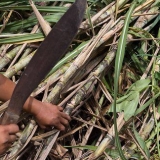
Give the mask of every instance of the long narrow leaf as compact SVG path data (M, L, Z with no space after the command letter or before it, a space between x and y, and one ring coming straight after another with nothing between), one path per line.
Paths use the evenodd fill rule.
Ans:
M135 6L136 8L137 1L134 1L129 10L126 16L126 17L123 29L121 35L118 45L117 54L116 53L115 67L115 71L114 88L114 104L113 102L114 110L114 120L115 136L116 144L118 148L120 156L122 160L126 160L126 159L121 148L120 140L119 139L117 126L116 115L116 102L118 90L118 81L120 73L122 67L122 63L124 58L126 43L127 35L129 26L130 18L131 20L132 11L133 13Z

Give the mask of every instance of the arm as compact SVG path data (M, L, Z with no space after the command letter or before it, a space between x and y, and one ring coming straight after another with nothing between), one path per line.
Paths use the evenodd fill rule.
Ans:
M36 117L37 121L42 128L44 128L47 126L54 126L60 130L65 130L66 125L67 126L70 119L70 117L61 111L63 110L62 107L56 106L49 103L43 103L40 101L39 101L32 97L29 97L25 103L23 107L26 111L32 114ZM0 74L0 98L2 101L6 101L10 99L12 94L15 87L15 83L14 83L10 80L4 76Z

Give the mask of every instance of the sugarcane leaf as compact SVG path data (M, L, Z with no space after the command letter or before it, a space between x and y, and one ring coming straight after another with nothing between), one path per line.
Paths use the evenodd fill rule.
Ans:
M160 15L158 15L155 20L151 23L149 27L148 32L156 26L160 21ZM159 1L159 5L160 7L160 3Z
M134 116L136 110L138 105L139 99L139 93L135 91L136 92L132 92L134 93L130 95L132 96L129 96L127 100L128 104L128 105L123 106L124 113L124 117L125 121L129 120L132 116Z
M130 94L130 93L123 96L118 99L117 100L116 104L118 104L126 100Z
M141 79L143 80L139 80L132 85L129 89L130 92L130 90L140 92L147 88L147 87L151 81L149 80L151 79Z
M155 6L159 7L160 5L160 1L158 0L156 0L154 4L154 6Z
M45 0L45 2L50 2L54 1L54 2L58 1L63 2L75 2L75 0ZM44 0L34 0L32 1L39 2L44 2ZM8 2L19 2L19 0L11 0ZM90 2L95 2L95 0L86 0ZM6 0L1 0L1 2L6 2ZM21 2L26 2L26 0L21 0Z
M73 148L86 149L95 151L97 148L97 146L90 145L80 146L76 145L78 146L65 146L63 147L69 148Z
M133 116L134 116L136 110L138 105L139 99L139 92L135 91L132 91L129 95L125 96L125 99L119 103L116 104L116 111L119 112L124 112L124 117L125 121L126 121L132 117ZM111 108L109 111L109 112L113 112L113 104Z
M126 93L128 94L126 94L117 100L116 105L116 111L119 112L124 112L124 117L125 121L130 120L128 119L135 115L136 110L138 105L140 92L147 88L150 82L150 80L148 79L141 79L143 80L138 80L138 81L131 85L127 92ZM113 112L113 103L109 111L109 112Z
M89 21L89 24L92 30L93 35L95 36L95 33L92 21L91 20L91 16L90 11L91 13L91 8L89 7L87 7L86 11L87 17Z
M129 53L131 56L132 62L133 60L134 66L137 70L138 69L141 74L144 73L145 69L145 64L144 66L145 63L141 60L139 58L139 54L137 55L135 51L133 50L135 49L133 49L129 51Z
M76 148L84 150L85 149L89 150L96 151L97 147L98 146L86 145L84 146L64 146L67 148ZM119 155L118 150L112 149L106 149L105 152L110 156L113 158L117 158Z
M150 37L149 33L142 29L133 27L130 27L130 29L128 33L133 35L137 37L144 38L150 38Z
M98 146L89 145L86 145L82 146L64 146L67 148L73 148L84 149L82 150L86 149L89 150L96 151L97 147ZM117 149L115 149L107 148L105 151L108 155L115 159L119 157L119 153ZM139 158L141 157L137 154L133 154L131 158Z
M146 1L144 0L138 0L138 4L136 5L139 5L143 3L144 2Z
M160 92L155 95L150 99L143 105L139 108L136 110L135 115L136 116L137 115L146 109L149 105L153 103L155 99L156 99L160 96Z
M116 144L118 148L120 156L122 160L126 160L126 159L123 153L120 142L117 129L116 112L116 102L118 91L118 83L120 72L122 67L122 63L124 58L126 43L127 36L128 32L129 25L132 13L137 4L137 1L134 1L130 7L129 11L127 13L126 18L125 20L123 29L121 34L120 39L118 43L118 47L116 55L115 66L115 70L114 87L114 99L113 103L114 109L114 122L115 136Z
M13 33L14 31L14 33L18 31L19 32L22 30L28 29L30 27L35 26L33 25L37 24L38 21L36 17L31 17L25 20L22 20L10 23L7 24L3 32L3 33L6 32ZM50 23L56 23L60 18L63 14L64 13L60 13L56 14L48 15L44 16L44 18L45 20ZM0 27L2 26L1 24Z
M133 129L135 137L137 141L145 153L149 160L150 156L150 154L149 150L146 145L144 140L143 140L139 134L136 130L134 125L133 124Z
M154 74L154 78L157 80L160 80L160 73L159 72L155 72Z
M37 6L37 9L40 11L50 13L61 12L65 13L67 9L67 7L63 7L57 6L56 7L54 6L50 7L52 6L42 6L44 7L40 6ZM22 6L18 5L20 6L12 6L0 7L0 10L3 11L10 9L17 10L32 10L31 6L27 5L29 6L25 5L20 5Z
M59 68L64 64L70 60L76 57L88 43L88 41L85 41L83 42L75 49L71 52L67 53L64 58L61 59L52 69L48 74L46 77L48 77L52 74Z
M0 39L0 44L10 44L17 43L18 44L26 42L37 42L45 40L44 39L44 35L41 33L35 33L33 34L26 34L18 36L6 38Z

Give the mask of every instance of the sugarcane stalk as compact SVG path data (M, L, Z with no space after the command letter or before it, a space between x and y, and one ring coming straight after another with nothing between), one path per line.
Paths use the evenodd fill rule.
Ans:
M7 17L4 22L2 27L0 29L0 35L2 32L5 28L5 27L9 20L13 12L13 10L10 10L10 11Z
M83 138L81 143L79 144L82 146L86 145L87 142L90 135L93 130L94 126L89 126L87 132L86 132L84 137ZM82 156L83 150L80 150L78 153L78 154L75 160L80 160ZM96 120L92 120L92 124L95 124L96 122Z
M98 154L99 148L99 146L96 151L97 151ZM104 151L104 149L101 150ZM103 153L101 152L100 152L101 154ZM105 147L107 146L102 146ZM98 155L95 156L97 157ZM104 142L104 144L105 144L105 143ZM106 142L106 144L107 144L107 143ZM101 148L101 147L100 146L100 148Z
M45 21L41 14L40 14L38 10L34 4L32 0L29 0L29 2L38 20L38 21L40 24L45 35L49 35L48 34L51 30L51 28L47 21Z
M138 6L135 10L134 13L139 11L142 10L146 9L146 7L147 7L155 2L157 0L148 0Z
M65 72L69 67L70 66L70 62L64 65L55 72L49 76L49 77L39 84L37 88L33 91L32 96L36 96L37 95L43 91L44 91L48 82L49 82L49 85L51 85L57 81Z
M19 71L25 67L26 67L26 66L29 62L35 53L36 52L32 52L32 53L28 55L28 56L23 59L22 59L17 63L6 71L4 74L4 76L8 77L9 78L10 78L14 75Z
M23 44L21 48L18 52L13 60L8 68L9 69L12 65L13 67L13 65L17 60L17 59L23 51L27 45L27 43L26 43L24 44Z
M8 68L9 69L12 65L13 67L13 65L17 60L18 58L26 47L27 45L27 43L24 43L21 48L18 52L13 60ZM38 25L35 25L32 30L31 33L36 33L36 32L38 29Z
M7 159L8 160L13 159L11 160L16 159L16 157L23 149L30 141L30 140L35 132L37 128L36 125L35 121L31 120L31 122L27 125L25 129L22 133L19 139L14 143L12 148L10 149L10 153L8 154Z
M20 61L12 67L11 67L19 55L23 50L26 46L28 44L26 43L21 46L22 47L15 58L16 58L11 64L9 68L4 75L9 78L11 77L16 73L27 65L32 57L33 57L34 53L32 53L28 56ZM36 13L37 16L39 21L40 21L40 24L44 27L42 28L46 27L44 26L46 23L40 14L31 0L30 1L30 3ZM39 26L35 25L31 33L33 33L37 31L38 27ZM48 28L49 29L45 32L46 34L47 35L51 29L49 25Z
M26 135L30 135L31 129L30 124L32 127L32 120L31 123L27 124L29 125L29 127L27 126L23 132L20 138L16 144L12 149L11 147L12 151L13 152L11 152L9 157L11 157L16 154L16 156L19 152L18 153L20 147L21 148L23 144L25 143L27 139L25 138L29 137ZM51 76L53 81L54 80L56 73L55 71L55 74L51 75L47 80L48 80ZM63 71L62 68L56 71L60 74L61 73L62 75ZM65 67L68 68L67 66L64 66L63 67L65 70ZM6 107L5 108L9 105L7 105L2 108ZM43 81L41 85L44 83ZM46 83L48 82L46 81L45 81Z
M106 149L103 149L100 147L99 146L95 152L102 154L102 152L98 152L99 150L103 150L102 151ZM145 24L146 23L142 23L140 26L139 21L138 19L135 24L136 27L137 22L139 26L143 27ZM156 7L155 7L151 10L153 11L154 9L154 11L159 9ZM154 14L152 18L152 15L151 18L149 14L150 19L148 19L148 21L154 17ZM129 35L128 34L128 38L131 38L133 36ZM105 145L102 147L106 148L107 146L107 142L105 147ZM141 19L141 18L142 17L138 18ZM142 22L143 22L143 21L142 20ZM98 157L98 154L97 155Z
M105 151L106 147L107 146L112 142L115 136L114 124L113 126L112 124L112 126L105 137L102 141L98 147L95 152L93 152L90 156L90 160L95 159L96 159ZM122 112L117 119L118 132L119 130L120 132L120 130L123 126L125 122L124 120L124 116Z
M32 94L32 96L36 96L37 95L43 91L44 91L45 88L49 80L49 85L51 85L60 79L61 75L63 75L68 69L72 63L75 56L76 55L78 54L80 50L85 47L86 43L85 43L81 45L72 52L70 56L64 57L65 58L61 60L52 70L48 75L51 75L49 76L50 77L46 76L46 79L38 85L38 86L34 91ZM92 63L91 63L86 67L89 68L93 68L98 62L99 64L99 60L103 58L101 57L96 58ZM69 62L65 64L65 62L67 62L68 60ZM83 71L86 73L87 73L87 71ZM80 76L82 79L81 75ZM62 68L61 66L62 64Z
M32 49L31 48L27 48L24 52L22 56L20 57L19 61L27 56L31 53Z
M147 25L149 21L150 21L158 15L154 14L151 13L155 13L157 11L158 11L159 8L157 6L153 6L153 4L149 10L144 12L143 14L149 14L145 16L140 16L136 22L133 26L133 27L138 28L143 28L144 25L145 27L146 23Z
M73 97L72 100L75 98L75 101L78 99L78 101L77 101L78 103L74 102L73 104L74 104L73 108L75 108L81 101L84 97L91 87L94 87L94 82L96 82L96 78L92 74L91 77L93 76L94 77L92 80L92 77L88 83L87 81L88 86L86 85L85 84L86 88L84 86L84 90L86 90L81 92L81 94L79 91L79 95L81 96L77 96L77 98L76 100L76 97ZM109 39L108 36L109 38L109 34L107 35L106 33L106 38L104 35L103 38L101 38L99 42L95 47L94 45L94 50L90 52L92 53L90 54L93 54L93 51L98 47ZM123 25L123 19L121 22L121 26L119 25L118 24L119 29L116 30L115 27L113 31L113 28L111 33L110 31L110 37L112 37L115 33L116 32L121 30L121 28ZM89 57L88 57L84 60L89 61ZM43 85L42 87L41 85L39 89L42 89ZM36 93L36 94L40 93L40 90ZM54 142L56 140L55 136L54 138ZM50 79L47 79L46 82L47 84L47 81ZM69 80L69 78L66 83L67 85L67 83ZM66 87L65 86L65 83L64 86L62 88ZM103 67L100 69L103 70ZM102 75L100 74L102 73L98 74L98 75ZM112 54L114 55L113 57L116 55ZM76 69L75 73L77 71ZM72 74L71 78L73 76ZM54 81L55 80L51 81L54 82ZM52 147L52 146L53 145L49 146ZM116 23L119 24L120 24L120 23ZM100 42L101 40L101 44ZM58 92L57 90L56 92ZM52 144L54 144L53 142ZM105 14L104 15L105 17Z
M48 102L51 102L56 103L55 100L58 99L59 96L61 92L65 85L74 74L87 60L91 54L101 38L108 29L110 26L106 25L99 33L96 38L94 38L90 41L89 45L86 46L82 51L71 65L68 70L67 70L63 76L59 81L57 84L52 90L49 95L47 99ZM110 23L108 24L110 25Z
M94 67L95 69L97 65L104 59L104 55L98 57L96 57L91 61L90 61L84 65L83 64L83 68L82 69L77 71L75 76L69 81L68 81L66 86L63 90L67 90L67 92L68 92L75 89L75 87L76 89L78 85L79 86L81 82L80 81L84 79L88 74L94 70ZM68 89L68 86L71 86L73 84L77 84L73 86ZM63 91L63 93L67 93L64 91Z
M113 35L111 34L116 33L121 30L124 24L124 22L123 17L121 20L121 17L118 19L117 20L111 27L111 30L103 36L98 44L98 46L97 47L101 45L108 40L109 32L112 32L109 34ZM154 6L154 3L149 10L144 13L146 13L150 12L151 13L156 13L154 12L158 11L158 7ZM142 18L145 22L145 19L146 19L147 23L153 19L156 15L152 14L151 15L147 15L148 18L144 18ZM142 9L141 11L139 7L138 7L135 9L136 13L135 11L133 15L135 14L139 14L142 13ZM138 16L139 17L138 15L134 16L131 18L131 21L135 20ZM137 25L142 21L136 21L135 25L136 24ZM140 27L142 28L146 23L140 23L144 25ZM154 1L155 0L152 0L152 4ZM139 16L141 17L145 17L146 16ZM148 5L148 3L146 2L147 4L145 5Z
M86 131L88 132L86 132L81 144L79 145L83 146L86 145L87 142L89 137L92 132L94 128L94 126L89 126L88 130ZM102 103L104 100L104 96L102 96L98 104L99 104L99 108L98 110L98 108L95 108L96 115L99 116L100 114L99 113L99 109L102 109L101 108L102 104ZM81 159L83 151L84 150L80 150L76 158L76 160L77 160ZM94 117L89 121L93 123L91 124L95 124L97 119L98 118Z
M91 22L94 26L95 25L100 22L102 21L114 13L115 11L116 5L115 7L115 2L113 2L104 8L91 18ZM85 21L81 24L80 28L85 29L89 28L90 26L89 21L87 20ZM118 8L123 6L123 5L127 3L128 0L127 1L125 0L121 0L119 1L118 2Z
M145 123L147 124L143 126L144 127L140 129L143 130L139 133L142 139L145 140L146 140L151 133L151 132L154 128L155 123L153 117L151 117L148 122L149 123ZM124 151L125 149L125 155L127 155L127 157L125 158L130 159L135 152L135 151L137 147L138 146L134 143L131 143L133 144L129 147L125 147Z
M4 68L7 64L11 62L14 57L15 57L17 53L20 49L22 46L23 45L20 45L16 47L5 55L4 56L3 58L0 58L0 70Z
M89 89L90 86L91 86L92 82L90 84L87 83L87 85L84 86L86 87L85 89L83 87L84 91L82 90L79 91L78 94L72 99L70 104L67 104L66 108L65 108L65 113L70 114L74 107L78 105L82 99L83 96L82 95L84 95L84 92L86 90L86 88ZM111 58L111 61L114 59L116 50L112 50L111 52L108 53L108 55L106 56L105 60L101 64L104 64L97 67L98 68L98 71L96 70L94 73L96 73L96 71L99 73L98 71L100 70L101 72L100 73L102 73L102 71L106 68L106 65L108 65L108 58L113 57ZM121 27L120 28L122 27L123 22L121 21ZM50 97L48 97L48 99L50 101ZM73 70L70 72L73 73ZM105 35L106 36L105 39L108 40L106 39L107 36ZM48 142L52 139L48 140ZM56 94L56 92L54 94ZM78 61L78 58L77 58ZM76 67L77 67L77 64ZM104 41L103 42L104 42ZM101 43L102 44L102 43ZM83 53L83 52L82 53ZM109 61L110 62L110 61ZM75 65L75 64L74 65ZM52 90L53 91L53 90Z
M148 122L144 127L142 131L139 133L142 139L145 140L147 139L154 127L155 123L155 122L153 118L154 117L151 117ZM134 144L133 144L129 147L131 150L135 150L137 146Z
M78 97L78 99L79 99L79 98Z
M156 133L160 131L159 130L160 122L159 124L158 122L157 127L153 127L153 129L151 133L147 135L149 135L148 140L146 140L146 144L147 148L148 148L152 147L150 146L153 145L154 141L154 137L158 134ZM159 138L159 137L158 136L158 138Z
M103 61L103 62L99 64L97 68L96 68L94 72L91 72L88 78L89 80L76 94L67 104L64 110L65 113L70 115L73 110L82 100L87 92L90 88L91 86L92 88L93 84L96 80L95 76L100 76L100 75L105 68L111 63L115 56L115 50L113 50L109 52ZM59 132L55 135L57 136L51 136L48 138L44 148L41 153L40 156L39 160L43 160L42 159L46 153L46 152L49 153L49 152L57 138L59 134Z
M5 57L3 56L7 53L6 52L9 48L10 46L11 48L12 44L8 44L6 45L2 45L1 49L0 50L0 57Z
M5 48L5 45L1 45L0 50L0 57L2 57L1 53L2 53Z
M67 53L65 57L58 62L51 70L46 77L48 77L49 76L59 68L69 61L73 61L71 60L73 59L87 46L88 42L89 41L84 41L86 42L83 42L75 49L71 52Z

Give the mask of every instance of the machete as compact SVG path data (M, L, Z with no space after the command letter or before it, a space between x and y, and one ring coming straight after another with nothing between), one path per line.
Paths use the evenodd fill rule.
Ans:
M32 92L34 90L47 74L66 52L73 39L77 33L80 25L83 19L84 14L86 5L86 0L76 0L76 1L67 11L61 18L53 28L43 42L42 42L37 51L27 66L14 90L9 104L7 109L4 113L1 119L1 124L6 124L17 123L24 104L25 102Z

